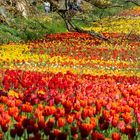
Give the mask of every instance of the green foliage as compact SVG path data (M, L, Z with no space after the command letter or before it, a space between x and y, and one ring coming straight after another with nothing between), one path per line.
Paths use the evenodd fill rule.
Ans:
M13 19L15 20L11 22L10 25L4 24L0 24L0 44L6 44L10 42L24 42L33 40L41 38L43 38L46 33L48 34L52 33L61 32L65 32L66 30L66 29L63 22L63 25L61 20L61 23L60 21L58 22L54 20L50 22L47 16L45 18L41 18L41 17L37 19L36 18L28 19L19 18Z
M56 13L52 13L46 16L43 10L43 6L41 5L36 8L40 11L40 13L38 17L33 17L30 19L26 19L19 17L15 18L11 17L10 21L10 25L4 24L0 24L0 44L3 44L11 42L24 42L37 39L43 38L46 33L48 34L53 33L61 32L65 32L67 31L64 21ZM133 7L134 5L130 3L126 4L119 0L112 0L112 2L116 2L122 4L124 4L124 7L120 8L111 8L103 9L95 8L89 12L84 13L80 14L75 17L74 16L73 22L79 27L89 27L91 22L98 20L105 17L112 16L125 9L127 9Z
M12 42L17 42L21 41L21 39L18 35L18 34L17 30L14 29L6 25L1 24L0 27L0 44Z
M127 9L131 8L135 6L133 3L126 3L122 0L123 1L119 0L111 0L112 3L116 3L120 5L123 5L123 8L122 6L114 8L115 7L103 9L95 8L92 12L92 18L93 22L94 20L98 20L98 19L107 17L116 15L118 13L125 9Z

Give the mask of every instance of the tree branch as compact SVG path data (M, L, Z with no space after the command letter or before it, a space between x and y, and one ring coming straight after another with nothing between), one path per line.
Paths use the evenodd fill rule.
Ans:
M90 34L92 36L98 39L100 39L106 41L110 43L114 43L114 40L113 40L109 38L107 38L101 34L91 30L84 30L77 27L76 28L77 33L78 32Z

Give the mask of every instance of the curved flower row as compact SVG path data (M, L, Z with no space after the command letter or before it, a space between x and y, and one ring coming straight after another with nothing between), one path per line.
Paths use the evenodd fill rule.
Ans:
M136 17L140 16L140 7L135 7L133 8L130 10L131 9L127 10L126 10L118 14L118 16L131 17Z
M55 43L51 42L35 44L29 46L30 48L30 52L33 54L37 54L42 55L46 53L52 56L66 56L84 58L82 57L86 58L97 59L101 59L101 58L109 60L113 59L114 60L118 59L122 60L126 60L129 61L131 56L131 58L132 60L137 61L138 57L140 53L139 48L136 46L132 45L132 43L121 45L115 44L117 45L111 44L103 43L100 45L93 46L91 43L92 42L86 42L82 43L82 40L76 44L75 42L71 42L71 44L65 44L65 40L62 44L62 41L55 41Z
M134 45L120 45L118 44L114 45L108 44L103 42L103 43L93 40L91 40L92 36L87 36L87 34L83 34L80 36L78 41L73 38L70 45L68 38L72 36L72 33L70 33L65 39L64 34L60 34L60 38L58 35L54 36L55 35L48 36L48 40L40 41L35 41L31 43L24 45L19 44L19 45L12 44L3 46L1 46L0 54L1 58L1 62L0 64L3 69L18 69L36 71L41 71L43 72L48 71L56 73L60 71L64 73L67 71L72 71L75 73L95 74L101 74L99 75L106 74L115 75L119 74L124 75L131 75L135 74L139 77L139 58L140 54L139 47ZM82 37L91 38L83 42ZM49 40L57 38L58 36L58 41ZM73 33L75 37L79 35L78 33ZM117 34L113 34L111 35L117 38ZM110 34L104 33L105 36L108 36Z
M97 32L111 32L126 33L133 33L140 34L140 30L139 26L140 22L139 17L131 19L132 18L125 18L117 17L113 17L115 18L107 19L103 19L103 21L99 23L93 23L93 27L87 28L85 29L89 30L93 30Z
M132 34L130 33L138 34L140 33L139 22L140 22L139 18L140 12L140 8L138 7L134 7L134 8L122 11L122 12L117 15L110 18L111 17L107 18L104 18L97 22L93 23L93 27L89 28L86 29L88 30L93 30L99 32L112 32L123 33Z

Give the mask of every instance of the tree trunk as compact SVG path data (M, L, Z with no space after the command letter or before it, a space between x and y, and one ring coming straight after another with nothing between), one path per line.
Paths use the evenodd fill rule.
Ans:
M16 9L21 13L23 17L27 18L31 15L31 11L30 13L31 10L30 7L31 9L30 4L28 0L16 0Z
M100 39L106 41L110 43L115 43L114 40L113 40L109 38L107 38L101 34L94 31L89 30L85 30L78 28L75 29L78 31L78 32L90 34L92 36L98 39Z
M9 20L10 20L7 15L7 11L5 7L4 6L0 6L0 23L5 23L9 25Z
M76 27L75 26L72 22L71 19L72 17L69 16L68 11L60 10L59 9L58 13L63 19L65 23L67 30L71 32L74 31L76 31Z
M71 32L78 32L90 34L92 36L99 39L110 42L111 43L115 42L111 39L105 37L101 34L94 31L89 30L91 31L81 29L75 26L72 22L72 17L70 16L69 15L68 11L60 10L62 11L59 10L58 14L62 17L65 23L67 30Z
M70 31L76 31L76 29L74 25L72 24L70 20L66 19L67 20L64 20L67 28L69 32Z

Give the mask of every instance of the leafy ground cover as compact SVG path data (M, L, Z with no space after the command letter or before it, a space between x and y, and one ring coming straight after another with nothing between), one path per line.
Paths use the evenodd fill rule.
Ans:
M139 15L139 8L134 8L125 15L120 12L119 17L114 17L110 24L115 24L117 27L113 30L106 22L102 29L102 34L109 38L113 39L114 43L108 43L94 38L86 34L76 33L78 32L46 35L45 39L32 41L25 44L16 44L12 43L7 45L0 46L0 122L0 139L7 140L56 140L70 140L74 139L81 140L112 140L126 140L131 139L136 140L140 139L140 84L140 56L140 47L139 29L136 25L137 31L130 33L128 29L132 26L130 21L135 21L135 25L138 21L138 17L133 16L135 9L136 15ZM119 24L120 21L128 24ZM95 23L99 25L102 21ZM99 32L101 27L97 27ZM118 22L115 18L120 19Z

